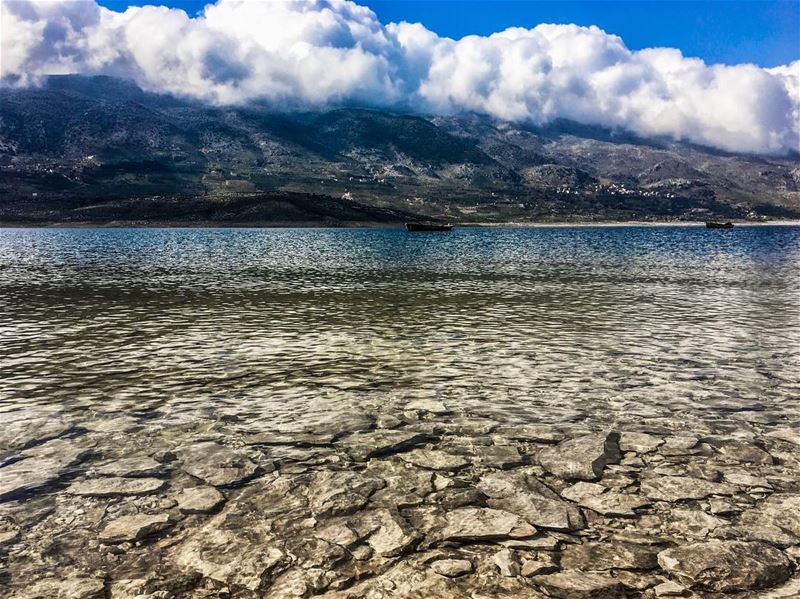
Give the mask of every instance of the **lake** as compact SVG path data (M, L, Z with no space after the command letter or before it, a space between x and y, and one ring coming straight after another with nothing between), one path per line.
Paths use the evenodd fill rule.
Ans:
M411 234L399 229L10 229L0 231L0 539L8 559L2 582L14 597L319 597L333 599L408 597L646 597L703 587L711 598L775 587L774 599L800 594L795 563L800 527L800 226L740 226L728 232L685 226L466 228L443 234Z
M592 227L458 228L451 234L411 234L399 229L0 229L0 399L3 411L86 412L98 417L128 412L158 416L162 422L183 423L202 415L265 422L276 428L311 426L334 416L416 398L434 398L502 422L589 422L603 424L680 419L686 422L725 418L741 410L768 410L792 418L800 388L800 226L742 226L727 232L687 226Z

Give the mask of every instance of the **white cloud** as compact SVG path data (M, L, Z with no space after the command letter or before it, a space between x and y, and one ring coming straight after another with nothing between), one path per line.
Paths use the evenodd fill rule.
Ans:
M504 119L542 123L561 117L591 124L625 128L643 135L663 135L733 151L771 153L800 150L800 62L767 70L751 65L709 65L665 47L631 52L620 38L593 27L542 24L532 29L511 28L487 37L469 36L457 41L441 37L417 23L382 24L370 9L345 0L291 0L281 1L219 0L192 19L184 11L155 6L131 7L121 14L99 6L92 0L0 0L1 76L22 86L36 83L44 74L103 73L132 78L146 90L184 95L223 105L261 99L283 104L319 106L355 103L441 113L476 111Z

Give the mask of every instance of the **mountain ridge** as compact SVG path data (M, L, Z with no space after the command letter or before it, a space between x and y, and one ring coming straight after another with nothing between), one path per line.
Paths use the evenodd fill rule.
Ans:
M242 199L240 222L345 224L427 218L465 222L535 222L559 220L701 220L707 218L800 218L800 157L740 155L664 139L646 139L627 132L560 120L540 126L502 121L476 114L430 116L346 107L314 111L282 111L262 104L222 107L145 92L131 82L107 77L60 76L48 78L41 88L0 88L0 209L0 223L108 222L127 221L135 201L164 202L176 211L156 211L159 222L183 220L192 206L215 222L227 222L214 207ZM257 208L259 201L275 204L280 199L288 212ZM268 219L253 221L255 213Z

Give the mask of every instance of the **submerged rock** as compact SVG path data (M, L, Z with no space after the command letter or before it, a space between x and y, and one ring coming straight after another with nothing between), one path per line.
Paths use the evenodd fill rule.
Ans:
M476 446L473 450L475 457L475 461L481 466L499 469L507 469L522 464L524 460L518 449L514 446L510 445L490 445L488 446Z
M361 525L366 524L376 530L370 535L366 542L377 554L383 557L391 557L403 554L421 537L395 510L382 509L364 516L361 520Z
M792 534L795 538L800 537L800 494L787 494L785 495L773 495L762 502L755 508L744 513L740 520L740 524L748 528L752 527L767 526L777 527Z
M424 433L409 431L383 430L378 430L369 432L352 435L346 438L342 444L351 458L357 461L366 461L374 457L380 457L407 450L426 443L430 440L430 436Z
M520 572L520 567L515 557L514 552L510 549L502 549L493 556L492 560L502 576L509 577L519 576Z
M439 538L444 541L466 541L489 540L508 538L521 538L533 536L536 530L532 525L517 515L503 510L484 508L460 508L447 513L445 517L447 525L439 532Z
M150 515L146 514L136 514L138 515L124 516L113 521L106 526L101 532L98 537L101 542L110 544L114 543L131 542L136 541L167 528L171 523L169 515L165 514Z
M552 556L548 554L539 554L536 559L531 559L525 560L520 570L520 574L526 578L548 574L559 571L559 568Z
M171 549L165 561L190 575L198 574L223 584L239 586L254 592L267 584L269 575L287 559L283 548L286 543L286 534L279 540L272 532L273 518L284 511L299 510L303 504L278 482L248 489L234 500L228 502L221 512L204 521L202 525L190 531L181 543Z
M151 478L136 478L103 477L94 479L90 479L73 483L67 489L67 493L79 496L102 497L110 497L126 495L148 495L159 491L165 488L167 483L163 480Z
M584 482L580 482L563 490L562 496L573 501L581 506L607 516L632 517L636 515L635 510L650 505L653 501L636 494L627 494L611 491L601 485Z
M324 471L315 474L308 487L309 506L317 517L328 517L349 515L354 513L366 505L369 497L376 491L385 487L385 481L379 477L358 472L342 471Z
M564 441L553 447L542 449L537 456L538 463L552 474L565 480L581 480L592 481L600 479L606 465L618 463L621 458L619 444L620 434L615 432L605 434L591 434Z
M405 406L405 409L411 411L425 412L436 415L444 415L452 413L443 402L436 400L417 399L410 402Z
M620 435L619 447L622 452L635 452L639 454L646 454L654 451L660 446L664 444L665 440L661 437L647 433L635 432L622 432Z
M780 440L789 443L800 445L800 428L779 428L767 433L767 437Z
M550 596L562 599L615 599L625 597L625 592L621 583L610 576L588 572L569 570L552 574L535 577L532 580L536 585L545 589Z
M181 461L181 467L185 472L214 486L229 486L234 485L253 477L261 470L245 453L213 442L203 442L194 444L181 448L177 452L178 456Z
M725 458L734 461L756 464L769 465L773 464L774 458L768 453L753 444L737 440L725 440L727 441L715 445L718 452Z
M653 589L656 597L678 597L683 596L687 593L687 589L683 586L673 581L667 581L657 585Z
M404 462L397 460L370 460L364 474L374 475L384 480L387 486L377 491L370 497L371 505L402 508L422 503L425 497L434 491L434 473L427 470L407 467Z
M507 511L518 515L537 527L568 531L578 530L584 527L585 523L579 509L569 503L562 500L552 491L539 482L521 475L490 474L481 478L477 485L478 489L488 497L487 503L490 507Z
M72 467L82 462L92 451L91 443L87 444L79 443L61 439L56 439L29 449L15 455L16 461L0 469L0 501L11 499L39 490L58 481L62 477L68 473Z
M664 476L660 477L650 477L641 481L641 493L652 499L673 502L692 499L703 499L712 495L731 495L736 492L736 488L728 484L715 482L686 476Z
M447 471L458 470L468 465L471 461L463 456L455 455L439 450L415 449L400 455L401 459L409 463L426 469Z
M680 582L698 590L727 593L739 591L749 591L770 588L786 581L792 574L792 563L783 552L765 543L758 542L710 541L681 546L663 551L658 555L658 561L661 567Z
M105 582L104 578L88 577L70 577L66 578L48 579L37 581L32 581L20 592L13 595L14 599L101 599L105 597Z
M58 480L69 466L70 461L55 459L30 459L17 462L0 469L0 501L14 498L40 489Z
M472 562L466 559L441 559L431 563L431 569L438 574L451 578L453 578L469 574L473 571L473 566Z
M210 486L202 486L198 487L191 487L183 490L180 494L175 497L179 510L184 513L191 514L207 513L216 509L225 502L225 496L215 488Z
M0 448L17 449L22 449L54 439L67 433L75 427L72 422L56 417L47 417L49 418L20 419L3 425L0 431Z
M599 571L617 569L642 570L651 570L658 567L657 552L650 547L628 543L609 541L601 542L588 542L581 544L568 545L562 553L561 566L567 569L582 570L594 570Z
M132 457L119 459L106 464L96 469L97 474L104 476L121 477L145 477L158 476L165 473L165 466L147 455L139 457Z

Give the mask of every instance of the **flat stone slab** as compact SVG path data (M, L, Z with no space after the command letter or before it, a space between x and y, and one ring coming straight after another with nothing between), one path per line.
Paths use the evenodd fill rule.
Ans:
M632 517L636 515L635 510L652 504L652 500L635 494L620 493L594 483L580 482L563 490L562 496L575 502L581 506L607 516L618 517Z
M341 434L328 432L322 433L298 433L276 432L268 432L264 433L256 433L249 435L244 438L244 442L249 445L263 445L267 446L274 445L278 446L315 447L319 447L330 446Z
M385 456L405 451L426 443L431 439L428 434L411 431L380 430L348 436L341 444L354 461L366 461L371 458Z
M475 463L476 462L482 466L500 469L508 469L519 465L523 463L523 457L515 446L511 445L489 445L487 446L476 446L473 450Z
M126 477L143 477L158 476L164 474L166 470L165 466L152 458L148 456L141 456L118 459L97 468L95 472L103 476Z
M585 523L579 509L567 502L562 500L554 493L536 481L520 476L497 474L490 474L481 478L477 485L478 489L490 498L486 502L490 507L507 511L518 515L536 527L566 531L578 530L584 527Z
M359 519L359 525L375 529L373 533L367 538L366 542L380 557L393 557L404 554L421 537L395 510L382 509L374 512L368 513Z
M647 433L635 432L622 432L620 435L619 445L621 452L634 452L640 454L646 454L654 451L665 442L663 437Z
M768 432L766 436L768 437L797 445L800 445L800 428L781 428Z
M793 571L792 563L785 553L765 543L760 542L710 541L681 546L663 551L658 554L658 562L661 567L679 582L695 589L713 592L726 593L741 591L751 591L770 588L788 580Z
M581 544L571 544L566 547L561 556L561 567L567 569L582 570L587 569L596 571L617 569L640 570L650 570L658 568L657 551L648 546L608 541L602 542L588 542Z
M452 454L439 450L415 449L400 455L400 459L404 461L423 468L433 470L452 471L462 469L470 464L470 460L466 457Z
M433 471L408 467L405 462L394 460L371 460L363 473L373 475L385 481L386 485L383 489L377 490L370 498L370 505L388 507L404 507L421 504L426 496L434 491L433 479L436 475Z
M81 447L61 439L57 439L22 452L22 459L0 469L0 501L8 500L20 496L37 491L57 481L73 466L79 463L90 453L91 449L86 447Z
M55 459L29 459L16 462L0 470L0 501L11 499L17 496L32 492L58 480L66 468L63 461Z
M203 442L180 448L177 453L181 461L181 467L185 472L214 486L227 486L234 485L253 477L260 471L259 466L254 463L245 453L214 442Z
M171 525L169 514L158 514L154 515L142 514L137 515L125 516L119 518L111 522L103 529L99 535L99 540L104 543L111 544L137 541L162 530Z
M520 570L520 574L524 577L528 578L543 575L550 574L556 572L560 569L552 555L546 554L541 554L535 559L528 559L524 561Z
M105 588L105 582L104 578L82 577L72 577L70 578L63 578L40 580L27 585L25 589L13 595L14 599L102 599L106 597Z
M550 426L536 425L508 425L499 427L493 432L498 436L507 439L516 440L525 442L538 443L555 444L562 441L566 438L566 434L562 431Z
M746 511L740 519L740 523L746 527L765 526L775 526L791 533L796 537L800 537L800 494L783 494L779 495L773 495L758 504L756 508Z
M164 480L149 478L102 477L73 483L67 488L66 492L72 495L82 496L107 497L130 495L147 495L163 490L167 484Z
M592 434L564 441L555 446L542 449L537 456L537 460L541 466L554 475L565 480L581 480L592 481L600 479L606 465L618 463L621 458L619 444L620 434L612 432L605 434Z
M614 599L626 597L624 588L618 580L607 575L581 571L568 570L552 574L535 577L531 579L536 585L546 590L550 596L560 599Z
M476 508L471 507L457 509L447 513L445 517L446 525L440 532L438 536L442 541L466 541L489 540L509 538L521 538L533 536L537 531L532 525L519 516L507 511L488 508Z
M651 477L641 480L641 493L652 499L671 502L694 499L702 499L714 495L732 495L737 491L736 487L723 483L719 483L687 476L664 476L660 477Z
M74 423L60 418L49 418L20 419L4 425L0 431L0 448L21 449L59 437L67 433L74 427Z
M466 559L442 559L432 562L430 565L431 569L438 574L451 578L453 578L469 574L473 571L473 565L471 561Z
M207 513L216 509L226 501L225 496L212 486L201 486L184 489L180 494L175 497L180 511L187 514L192 514Z
M363 508L371 495L386 485L383 479L374 475L350 471L324 471L315 474L308 485L307 490L309 506L316 517L321 518L350 515Z

